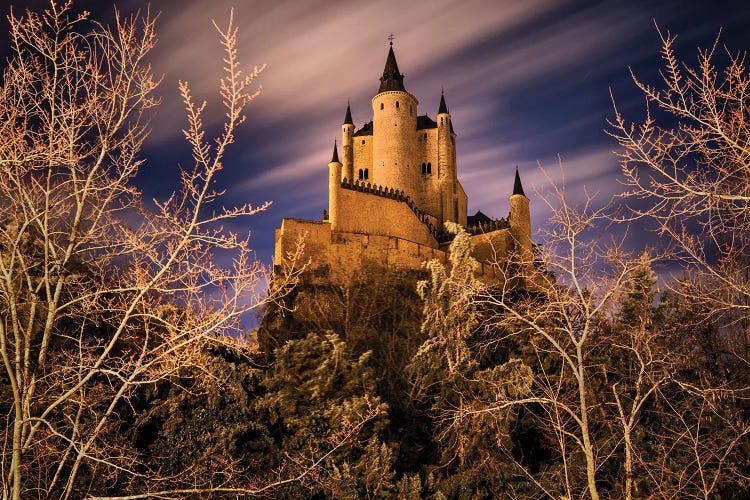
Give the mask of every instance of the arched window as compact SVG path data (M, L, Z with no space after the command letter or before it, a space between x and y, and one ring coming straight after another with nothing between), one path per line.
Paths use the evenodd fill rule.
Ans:
M422 162L421 167L422 174L425 174L427 172L426 168L426 164Z
M363 146L364 145L366 141L363 139L362 142Z
M359 169L358 173L358 177L361 181L364 177L363 174L363 170L361 169Z
M395 104L396 109L399 109L399 103L397 100Z
M380 109L383 110L384 108L384 103L381 103L380 105Z
M369 177L369 169L365 169L364 172L364 179L368 179Z
M431 174L431 162L428 162L426 168L426 173Z

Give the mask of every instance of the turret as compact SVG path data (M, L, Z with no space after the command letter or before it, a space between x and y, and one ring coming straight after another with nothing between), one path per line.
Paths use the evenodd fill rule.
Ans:
M332 158L328 165L329 167L329 210L328 219L331 225L331 230L336 230L338 226L339 208L339 196L341 188L341 175L342 165L339 160L336 142L334 142L334 145Z
M455 155L455 139L452 128L451 121L451 116L448 110L445 100L444 93L441 92L441 98L437 116L438 130L438 175L441 185L442 209L443 220L448 221L459 222L457 206L457 177Z
M347 103L347 108L344 122L342 125L342 135L343 163L342 176L351 182L354 178L353 159L353 140L354 126L349 103Z
M379 92L372 98L373 124L372 170L370 177L373 183L403 191L414 199L421 199L421 190L419 166L413 162L417 151L416 129L418 100L406 91L403 82L404 77L399 71L392 45L391 45L380 81Z
M514 242L514 247L516 254L521 260L524 266L531 266L533 262L533 258L529 201L524 193L517 166L516 168L513 193L510 197L510 209L509 222L510 232Z

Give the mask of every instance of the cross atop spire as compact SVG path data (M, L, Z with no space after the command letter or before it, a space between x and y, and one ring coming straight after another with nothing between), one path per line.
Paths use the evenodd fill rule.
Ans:
M394 36L392 32L387 36L387 38L389 41L391 48L393 45L393 41L395 37Z

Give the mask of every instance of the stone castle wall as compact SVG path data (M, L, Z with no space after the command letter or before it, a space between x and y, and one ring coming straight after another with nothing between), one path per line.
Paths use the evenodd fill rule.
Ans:
M390 236L438 248L436 220L428 216L419 209L410 197L401 192L356 181L352 183L343 183L337 187L339 217L336 222L336 232L362 233L381 236Z
M397 269L420 269L425 261L436 259L444 264L448 263L448 253L444 250L393 236L371 235L360 233L332 232L329 222L324 222L285 218L276 232L276 252L273 263L278 266L287 254L295 251L298 240L302 238L305 244L305 252L298 264L310 263L307 273L308 279L321 284L344 284L356 273L368 266L379 266ZM495 283L503 279L497 266L492 265L492 259L503 257L499 255L501 247L506 252L512 239L507 228L487 233L472 236L474 255L480 262L476 272L477 278L487 283ZM493 249L492 245L498 245L497 249ZM489 260L482 262L483 256Z
M400 269L419 269L425 260L437 259L444 263L448 261L446 252L417 242L393 236L345 232L332 232L330 223L285 218L276 232L276 253L273 264L278 265L288 253L294 251L299 238L304 238L305 250L301 263L310 262L309 276L322 282L344 283L355 273L369 265L381 266Z

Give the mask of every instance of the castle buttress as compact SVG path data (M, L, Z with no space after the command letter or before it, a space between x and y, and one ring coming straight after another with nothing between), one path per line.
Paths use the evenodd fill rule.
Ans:
M494 263L513 254L529 266L533 260L529 200L524 194L517 168L508 219L492 220L480 212L467 217L468 198L458 178L455 132L445 98L442 93L435 120L418 113L418 99L406 91L391 43L378 91L371 100L372 120L355 130L350 104L347 105L342 131L342 154L340 159L336 143L329 164L329 208L323 221L315 221L285 218L277 229L274 265L280 265L295 248L300 237L305 241L305 262L309 257L311 274L324 282L345 282L369 263L394 268L419 269L424 261L435 258L446 263L450 236L443 230L445 222L456 222L472 233L473 253L481 265L477 272L479 277L492 281L496 280Z

